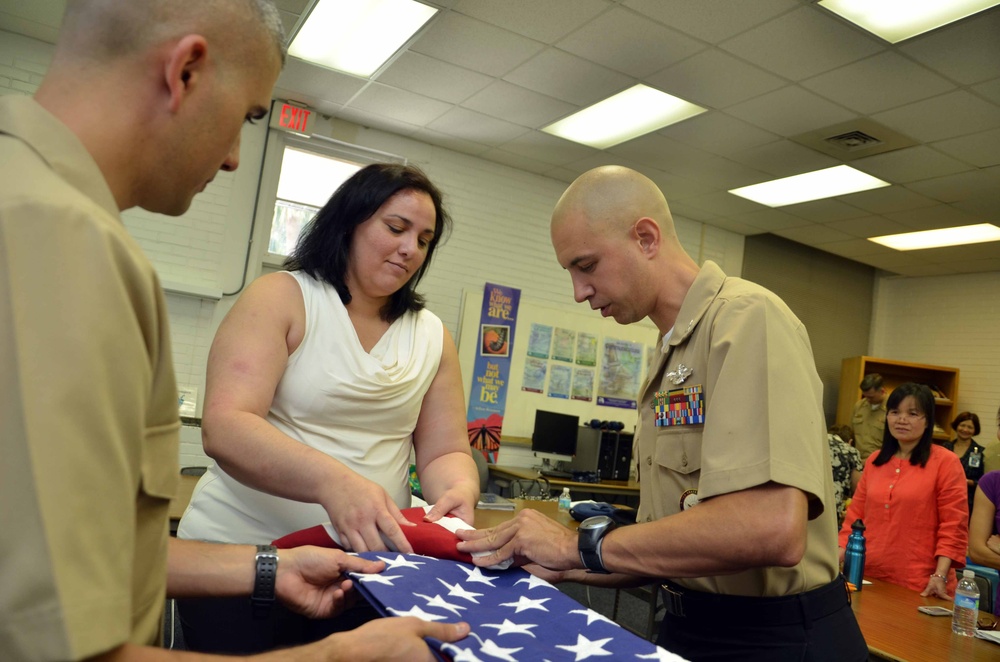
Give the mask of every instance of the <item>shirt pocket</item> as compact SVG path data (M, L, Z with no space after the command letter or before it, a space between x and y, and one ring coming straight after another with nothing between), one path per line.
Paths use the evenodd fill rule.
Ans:
M676 430L672 430L657 433L654 457L655 463L661 467L682 474L691 474L701 469L701 455L702 435L700 431Z
M178 435L180 427L180 422L151 427L145 429L141 465L141 491L150 497L169 500L175 496L179 483Z

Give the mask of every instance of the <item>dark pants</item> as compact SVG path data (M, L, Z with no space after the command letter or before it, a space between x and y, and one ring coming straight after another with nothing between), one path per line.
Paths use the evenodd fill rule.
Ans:
M738 661L745 662L847 662L868 660L868 649L851 608L844 580L840 577L829 585L798 595L773 598L755 598L739 596L723 596L688 590L668 582L662 592L667 610L656 643L669 651L695 662Z
M377 612L363 599L343 613L331 619L311 619L297 614L277 603L272 607L270 615L262 619L254 619L249 598L177 599L177 605L186 648L192 651L226 654L251 654L318 641L332 633L350 630L377 617Z

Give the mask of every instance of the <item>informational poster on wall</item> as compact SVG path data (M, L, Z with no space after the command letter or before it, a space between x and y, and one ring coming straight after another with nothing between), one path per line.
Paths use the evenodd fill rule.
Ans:
M474 367L471 372L471 383L467 419L470 445L485 455L488 462L495 463L498 456L507 397L510 370L519 305L520 290L486 282L479 319Z
M493 417L472 414L473 408L489 404L480 402L482 369L476 363L482 361L482 312L490 297L477 289L465 292L458 340L463 379L470 397L470 439L477 448L499 448L499 437L531 438L536 410L542 410L577 415L583 424L593 419L621 421L628 432L635 427L639 392L659 334L650 321L622 326L585 306L544 304L520 296L517 319L523 334L519 345L510 347L509 378L504 384L506 403L503 413Z

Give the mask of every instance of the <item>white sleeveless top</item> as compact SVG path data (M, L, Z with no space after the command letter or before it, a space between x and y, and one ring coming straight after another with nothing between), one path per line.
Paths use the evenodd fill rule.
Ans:
M289 273L299 282L305 302L306 328L302 342L289 358L266 420L290 437L335 458L359 474L381 485L400 508L409 507L408 468L413 435L424 396L438 371L443 347L443 325L439 318L428 311L408 312L394 322L370 352L365 352L338 293L333 287L300 271ZM247 487L213 464L199 482L177 532L181 538L233 543L264 543L294 531L330 521L323 506L284 499Z

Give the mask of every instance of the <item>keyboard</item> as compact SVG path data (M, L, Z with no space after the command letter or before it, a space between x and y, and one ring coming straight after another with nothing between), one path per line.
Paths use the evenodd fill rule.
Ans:
M550 469L543 469L538 471L541 475L550 478L557 478L569 480L572 480L573 474L570 472L560 470Z

